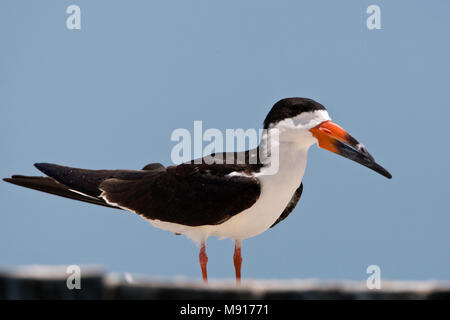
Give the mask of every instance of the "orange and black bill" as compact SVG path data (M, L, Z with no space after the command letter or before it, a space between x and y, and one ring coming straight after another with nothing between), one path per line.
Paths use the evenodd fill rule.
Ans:
M326 121L309 130L318 141L318 146L357 162L379 173L387 178L391 179L392 175L384 168L375 162L375 160L368 152L365 147L349 134L341 127L331 121Z

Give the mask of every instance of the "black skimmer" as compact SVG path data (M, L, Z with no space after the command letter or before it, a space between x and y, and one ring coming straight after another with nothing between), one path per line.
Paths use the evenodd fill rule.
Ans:
M42 177L15 175L3 180L17 185L69 198L99 205L131 211L148 220L153 226L179 234L183 234L201 245L199 257L203 279L207 281L207 258L205 245L207 237L232 238L235 244L234 261L236 280L240 284L241 274L241 240L255 236L276 225L290 214L300 199L303 188L302 179L305 171L308 149L317 142L320 147L355 161L388 178L392 177L388 171L376 163L365 147L338 125L332 122L324 106L308 98L288 98L279 101L272 107L264 122L264 130L259 147L244 152L212 154L197 161L166 167L158 163L149 164L141 170L87 170L46 163L35 163L36 168L48 176ZM263 148L263 140L277 146L277 160L270 156L266 162L261 161L259 152ZM245 159L242 164L235 160L241 157ZM272 165L274 161L278 161L275 172Z

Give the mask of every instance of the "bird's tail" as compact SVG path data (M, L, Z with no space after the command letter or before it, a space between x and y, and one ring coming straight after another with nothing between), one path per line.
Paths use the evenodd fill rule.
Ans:
M10 178L4 178L3 181L11 183L20 186L52 194L71 199L104 206L115 208L117 208L106 203L103 199L82 194L70 189L66 186L49 177L29 176L18 175L14 175Z
M163 165L153 164L151 168L142 170L92 170L75 168L46 163L38 163L34 166L49 177L14 175L10 178L2 179L5 181L16 185L60 196L72 199L90 203L114 208L118 208L105 202L100 196L102 191L99 188L100 184L105 180L113 178L127 180L133 180L140 179L144 176L164 169Z

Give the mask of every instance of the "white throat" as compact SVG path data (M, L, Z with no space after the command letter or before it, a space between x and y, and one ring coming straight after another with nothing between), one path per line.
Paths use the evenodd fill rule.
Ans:
M319 110L313 112L303 113L295 117L286 119L278 122L272 125L262 134L260 146L260 153L261 159L265 165L257 176L266 175L284 175L283 173L287 171L296 176L301 180L306 166L306 161L308 149L318 141L309 130L323 122L331 119L326 110Z

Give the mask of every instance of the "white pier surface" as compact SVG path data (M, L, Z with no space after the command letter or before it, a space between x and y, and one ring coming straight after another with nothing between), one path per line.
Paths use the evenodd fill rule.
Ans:
M104 272L101 267L81 266L80 289L68 289L67 280L70 275L66 273L68 266L28 266L26 267L0 269L0 299L150 299L261 299L276 300L299 299L444 299L450 299L450 283L438 281L405 281L381 280L381 289L367 289L366 282L346 281L322 281L311 279L270 280L252 279L245 279L240 287L236 287L233 279L220 280L212 278L207 286L200 281L179 277L171 279L125 274L111 274Z

